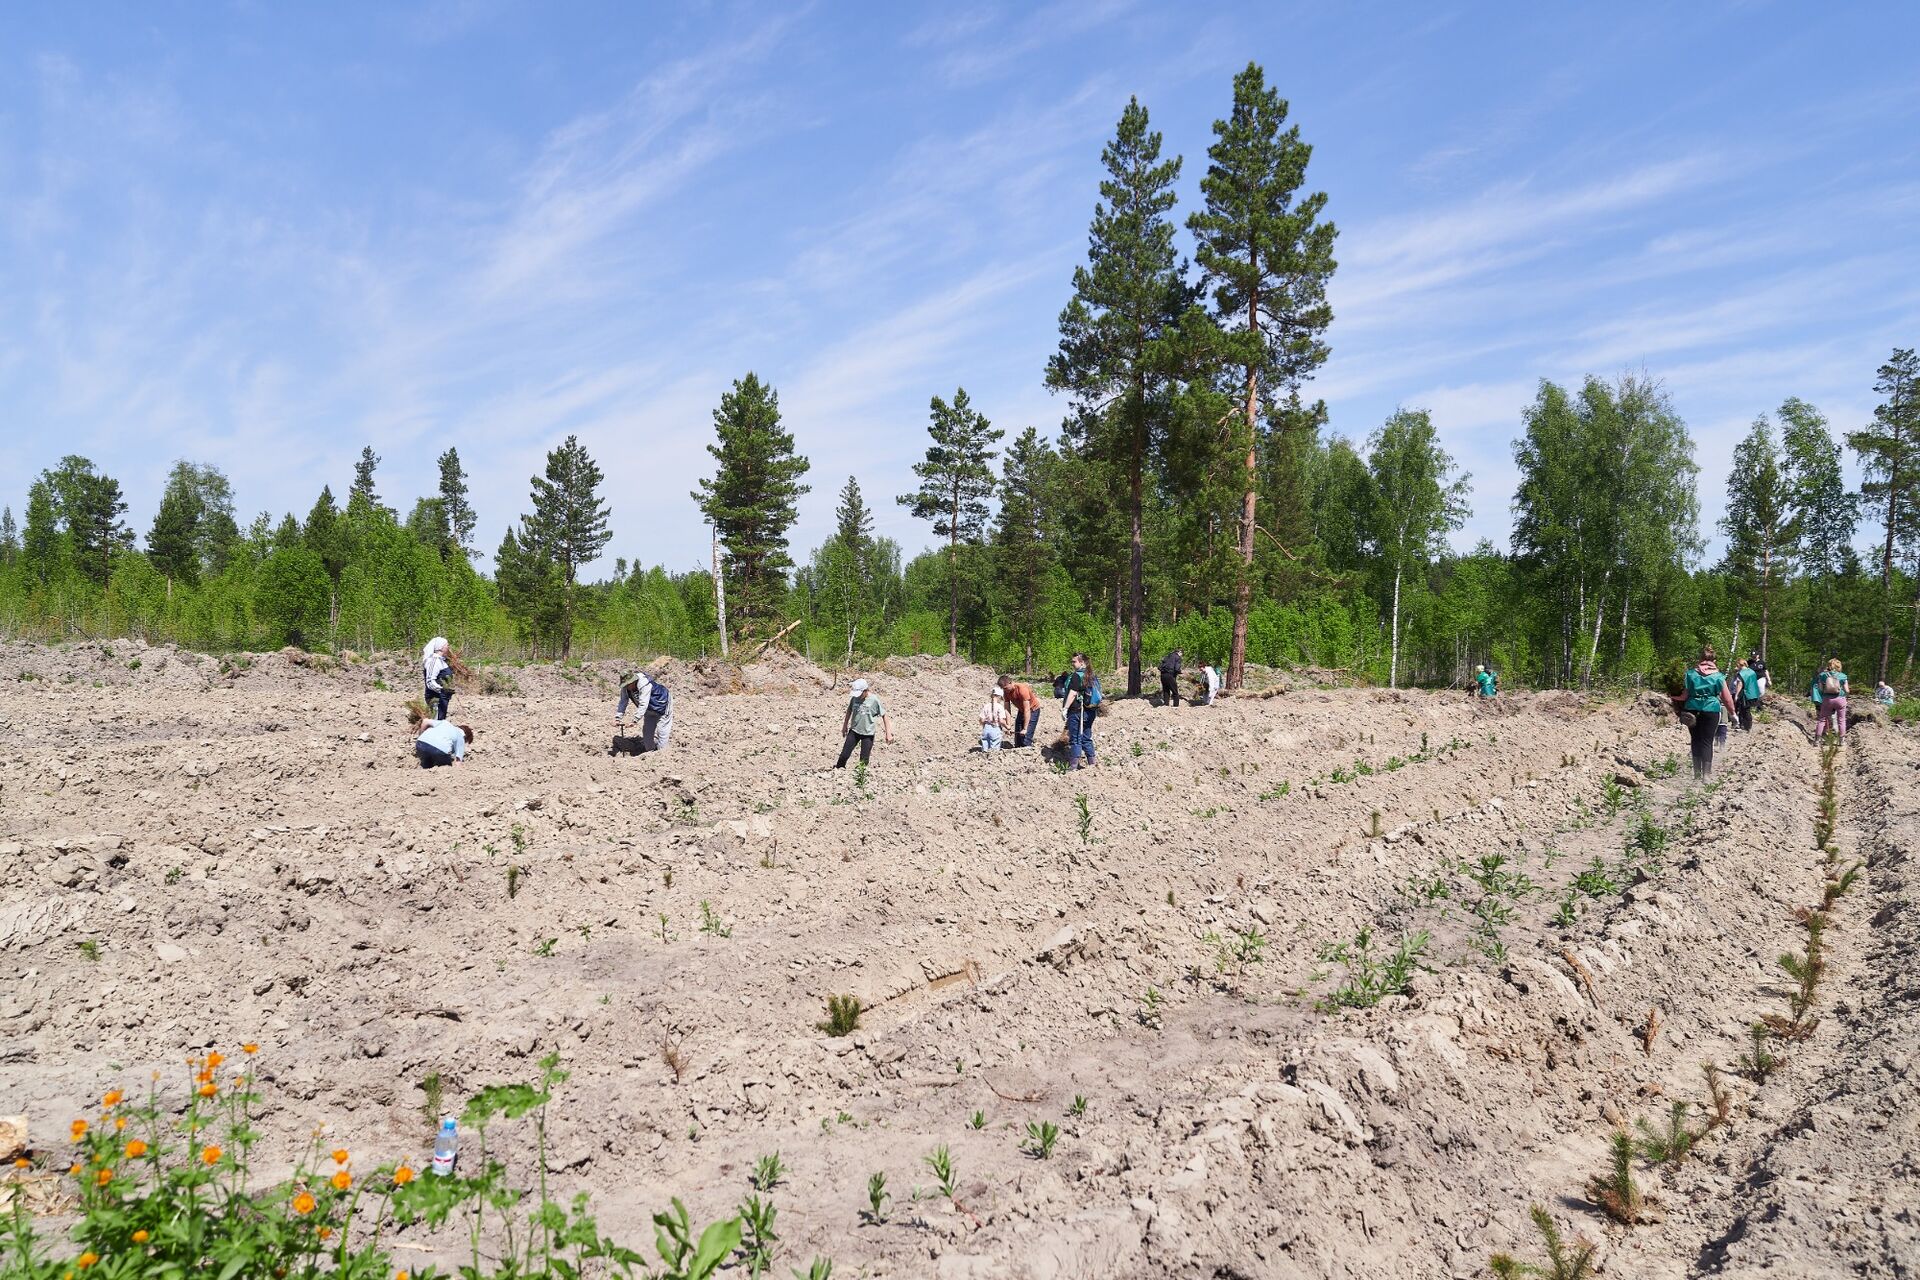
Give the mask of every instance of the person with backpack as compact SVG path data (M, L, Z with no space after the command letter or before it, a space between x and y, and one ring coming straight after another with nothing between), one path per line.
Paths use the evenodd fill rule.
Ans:
M1703 647L1698 663L1685 672L1681 695L1681 720L1689 727L1694 778L1703 781L1711 773L1714 748L1723 713L1730 717L1733 711L1732 695L1727 678L1717 667L1715 649L1711 645Z
M1180 703L1178 680L1183 668L1183 653L1178 647L1165 654L1158 666L1163 705L1177 707Z
M450 676L456 674L466 678L471 672L462 662L445 637L436 636L429 641L422 653L422 665L426 706L433 710L435 719L446 720L453 691Z
M1490 670L1484 665L1476 665L1474 679L1476 696L1481 699L1492 699L1498 694L1498 678L1496 673Z
M1096 763L1092 729L1103 697L1098 677L1091 672L1086 654L1077 652L1072 656L1073 670L1065 679L1063 701L1069 748L1069 769L1074 770Z
M852 681L850 688L851 696L843 718L843 746L835 766L836 770L845 767L857 746L860 753L860 764L865 765L869 762L877 727L884 732L886 742L891 746L893 739L889 719L878 695L870 692L870 683L863 678Z
M650 674L643 671L634 674L622 685L614 719L616 739L614 753L621 754L621 731L624 727L628 708L631 704L641 715L640 731L637 748L628 753L637 754L664 750L668 744L672 726L672 709L670 691Z
M1741 659L1734 672L1737 715L1742 732L1751 732L1754 708L1760 703L1762 696L1761 678L1754 668L1752 659Z
M1030 684L1013 680L1010 676L1002 675L997 682L1004 695L1008 711L1013 717L1013 744L1016 748L1034 745L1041 702Z
M1847 731L1846 713L1849 682L1840 659L1832 658L1815 676L1810 693L1817 710L1816 743L1824 738L1830 726L1835 727L1840 742L1844 745Z

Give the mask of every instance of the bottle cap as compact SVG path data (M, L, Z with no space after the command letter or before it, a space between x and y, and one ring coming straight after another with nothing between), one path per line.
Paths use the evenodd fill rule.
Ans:
M451 1131L456 1129L456 1122L453 1116L444 1116L441 1121L440 1126L443 1131Z

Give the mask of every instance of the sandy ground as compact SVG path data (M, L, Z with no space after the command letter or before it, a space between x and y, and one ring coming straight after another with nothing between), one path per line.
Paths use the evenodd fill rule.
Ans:
M50 1160L85 1101L200 1047L261 1041L270 1167L319 1124L362 1151L422 1157L430 1139L419 1082L437 1071L453 1101L485 1083L529 1078L549 1050L568 1066L549 1165L562 1191L591 1190L604 1228L639 1245L670 1195L708 1220L740 1201L755 1157L780 1151L778 1274L826 1255L842 1277L1470 1277L1500 1248L1538 1259L1528 1202L1602 1244L1605 1276L1908 1276L1920 1271L1916 845L1920 843L1920 740L1862 723L1841 763L1840 845L1863 878L1834 908L1820 1028L1762 1085L1733 1071L1753 1019L1782 1005L1780 953L1799 944L1792 909L1819 901L1824 875L1813 832L1820 767L1798 708L1778 699L1752 736L1735 737L1711 792L1686 786L1684 731L1656 706L1518 693L1481 707L1456 695L1308 689L1176 710L1120 699L1098 725L1099 768L1063 776L1035 751L969 752L988 672L940 661L895 661L875 675L901 741L877 749L866 792L832 764L845 685L787 655L742 670L669 664L676 728L665 756L608 757L614 668L502 668L453 710L480 731L470 764L426 773L413 766L400 708L417 677L404 659L336 665L276 653L236 663L126 643L55 650L0 645L0 1112L26 1111ZM1727 1067L1734 1116L1678 1171L1641 1173L1665 1220L1631 1229L1609 1224L1585 1196L1613 1128L1705 1096L1701 1063ZM1432 939L1410 992L1342 1013L1318 1007L1345 975L1322 952L1367 928L1382 952L1413 931ZM869 1006L855 1035L830 1039L818 1026L832 992ZM881 1170L895 1198L885 1223L864 1222L867 1177ZM947 1146L958 1194L941 1197L922 1158ZM1029 1121L1061 1128L1049 1160L1021 1150ZM451 1260L453 1246L416 1238L409 1258ZM1632 853L1643 810L1666 846Z

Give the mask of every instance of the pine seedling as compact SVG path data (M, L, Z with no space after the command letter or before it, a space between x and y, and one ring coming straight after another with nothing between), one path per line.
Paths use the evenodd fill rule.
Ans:
M1599 1245L1578 1237L1571 1246L1567 1245L1551 1215L1540 1205L1532 1204L1529 1210L1530 1217L1542 1240L1548 1260L1545 1266L1523 1262L1503 1253L1493 1255L1488 1265L1497 1280L1518 1280L1523 1277L1539 1277L1545 1280L1588 1280L1595 1275L1594 1264Z
M957 1190L957 1174L948 1148L944 1143L927 1156L923 1157L923 1162L933 1174L943 1195L951 1201L954 1197Z
M444 1094L444 1083L438 1071L430 1073L423 1078L418 1086L423 1094L422 1115L430 1131L436 1132L443 1112Z
M1767 1042L1773 1036L1770 1028L1763 1022L1755 1022L1750 1027L1750 1051L1741 1057L1736 1064L1741 1071L1758 1083L1763 1084L1781 1065L1780 1059L1768 1049Z
M739 1215L744 1228L740 1251L750 1277L760 1277L771 1267L774 1247L778 1240L775 1225L777 1211L771 1200L763 1200L757 1195L752 1195L740 1204Z
M1643 1117L1636 1122L1642 1136L1636 1142L1637 1151L1652 1163L1663 1164L1670 1170L1676 1170L1690 1155L1699 1136L1688 1127L1687 1118L1692 1104L1683 1100L1673 1100L1663 1130L1657 1129Z
M1811 1035L1820 1020L1811 1016L1818 984L1824 974L1823 935L1825 916L1817 911L1802 912L1802 921L1809 934L1804 954L1783 953L1778 959L1779 966L1796 982L1794 988L1788 992L1788 1016L1764 1015L1763 1020L1771 1032L1785 1040L1804 1040Z
M825 1001L827 1017L819 1026L832 1038L843 1037L858 1029L860 1017L864 1010L858 998L852 995L828 995Z
M1368 834L1371 838L1378 839L1384 835L1381 812L1374 809L1371 813L1369 830Z
M1730 1124L1733 1101L1719 1068L1712 1061L1701 1064L1708 1096L1703 1108L1706 1126L1702 1136Z
M797 1268L792 1269L793 1280L831 1280L834 1265L831 1260L815 1256L807 1270L803 1272Z
M986 1119L983 1111L975 1110L969 1115L968 1127L976 1132L985 1128Z
M1862 868L1861 864L1856 863L1838 876L1830 875L1824 887L1823 894L1822 913L1832 907L1837 900L1851 889L1857 881Z
M1026 1136L1022 1144L1022 1149L1040 1160L1049 1159L1060 1134L1059 1128L1051 1122L1029 1122L1026 1127Z
M506 871L506 884L509 900L516 898L522 874L521 869L517 863L509 862Z
M884 1223L886 1219L885 1204L891 1197L886 1188L886 1176L884 1172L874 1172L868 1180L869 1220L876 1225Z
M770 1192L784 1180L786 1170L779 1152L775 1152L757 1159L753 1172L749 1177L750 1184L755 1190L764 1193Z
M1074 801L1077 813L1076 821L1078 833L1083 845L1091 844L1091 829L1092 819L1089 798L1085 793L1077 793Z
M1624 1131L1616 1131L1610 1140L1610 1156L1608 1172L1591 1177L1587 1186L1588 1197L1618 1222L1631 1226L1647 1220L1648 1202L1633 1179L1632 1168L1635 1146L1632 1136Z

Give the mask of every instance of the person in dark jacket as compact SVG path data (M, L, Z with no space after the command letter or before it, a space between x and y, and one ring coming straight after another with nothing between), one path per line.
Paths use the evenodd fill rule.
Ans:
M1158 666L1163 701L1163 705L1178 706L1180 702L1178 679L1183 669L1183 655L1181 649L1175 648L1164 656Z

